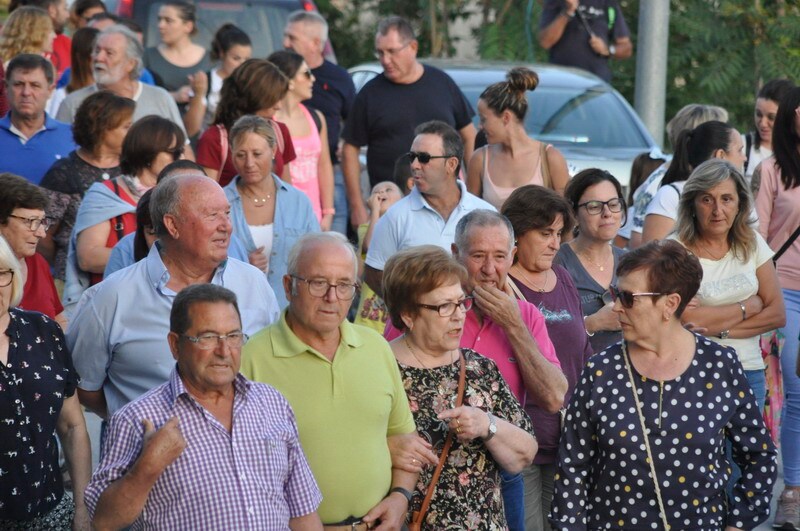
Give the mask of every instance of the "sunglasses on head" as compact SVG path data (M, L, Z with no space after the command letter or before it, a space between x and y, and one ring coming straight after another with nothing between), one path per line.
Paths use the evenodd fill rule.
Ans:
M425 164L429 163L432 159L449 158L455 155L432 155L426 152L417 152L411 151L405 155L409 163L413 163L415 159L419 159L420 164Z
M645 296L659 296L663 295L662 293L650 292L640 292L636 293L624 290L620 290L615 286L610 286L609 291L612 300L616 302L618 300L623 307L629 309L633 307L636 297Z

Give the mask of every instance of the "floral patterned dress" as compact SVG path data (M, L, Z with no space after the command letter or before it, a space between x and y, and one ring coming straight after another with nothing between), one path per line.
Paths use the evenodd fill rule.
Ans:
M480 438L466 443L454 439L421 529L438 530L505 530L507 526L504 514L499 467ZM404 386L419 434L433 445L433 451L438 455L442 451L448 431L447 423L436 418L440 412L455 407L460 363L455 363L430 369L417 368L399 364ZM461 353L466 363L466 378L463 405L491 411L493 415L533 434L532 424L519 403L508 388L494 362L470 349L462 348ZM420 475L411 503L411 511L418 511L426 493L435 467L427 467Z

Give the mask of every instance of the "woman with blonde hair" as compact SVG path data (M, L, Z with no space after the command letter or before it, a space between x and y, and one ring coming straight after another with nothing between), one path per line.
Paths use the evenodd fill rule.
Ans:
M52 42L55 35L52 20L46 11L40 8L31 6L23 6L13 11L7 19L0 32L0 59L5 67L14 56L24 53L30 53L44 55L52 52Z
M525 129L524 122L528 109L527 92L535 89L539 82L538 74L528 68L518 67L507 72L507 81L495 83L486 88L480 97L477 107L481 125L489 145L476 150L469 161L467 187L470 192L485 199L499 210L505 200L515 189L525 185L536 184L552 189L562 195L569 179L569 175L565 159L557 149L529 137Z

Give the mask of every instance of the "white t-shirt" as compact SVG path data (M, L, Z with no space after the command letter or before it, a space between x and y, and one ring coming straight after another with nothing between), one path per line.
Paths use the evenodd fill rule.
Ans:
M756 148L755 144L752 144L750 150L747 167L745 170L745 176L749 184L755 169L763 160L769 157L773 154L773 151L763 146ZM742 135L742 141L747 146L745 136L747 135Z
M697 296L703 306L719 306L736 303L744 300L758 292L759 284L756 272L759 267L771 260L774 253L760 234L756 233L756 251L751 253L747 262L743 262L730 251L721 259L717 261L705 258L699 258L703 271L703 278ZM764 369L759 342L760 334L749 338L739 339L730 338L726 339L712 338L712 340L735 349L745 370L760 370Z
M660 215L676 221L680 196L686 181L679 181L668 185L664 185L660 187L647 208L645 216L652 214Z

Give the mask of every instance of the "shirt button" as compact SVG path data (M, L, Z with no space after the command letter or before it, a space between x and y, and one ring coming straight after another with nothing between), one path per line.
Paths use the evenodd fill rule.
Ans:
M246 479L246 474L242 473L240 476L240 480L245 481Z

